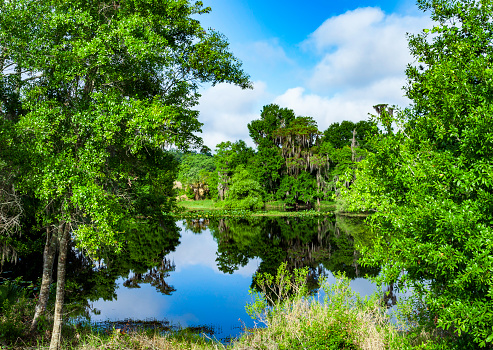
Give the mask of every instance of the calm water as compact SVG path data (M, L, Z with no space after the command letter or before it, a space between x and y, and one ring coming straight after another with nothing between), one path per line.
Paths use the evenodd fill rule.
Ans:
M244 327L254 327L254 322L245 312L245 304L252 300L248 292L252 285L252 277L257 272L274 273L282 262L286 262L289 268L306 266L310 269L309 278L310 287L316 290L319 277L324 276L334 282L333 272L344 271L348 277L352 278L351 287L362 295L372 294L374 287L370 282L362 277L366 274L375 275L379 270L364 269L356 263L358 257L357 246L372 243L363 225L353 219L329 217L324 218L283 218L217 219L208 221L178 221L176 225L179 243L172 237L174 243L166 246L164 259L153 257L150 261L159 262L153 269L144 264L131 266L113 284L113 293L107 293L104 298L92 302L92 307L100 311L99 315L90 316L93 322L125 319L144 320L148 319L167 320L172 324L184 327L193 326L211 326L214 330L214 336L219 339L238 336ZM151 243L144 238L133 253L129 248L129 260L140 261L136 256L147 254L141 248ZM159 257L159 250L152 246L155 255ZM166 242L158 239L154 245Z

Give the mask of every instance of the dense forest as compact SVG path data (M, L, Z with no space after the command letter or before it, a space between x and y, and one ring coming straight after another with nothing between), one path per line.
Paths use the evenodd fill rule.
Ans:
M207 198L215 200L218 207L249 209L262 209L266 202L278 201L291 207L310 207L322 200L332 200L340 191L341 186L349 188L354 180L353 176L357 163L364 159L369 150L369 139L380 132L375 122L365 120L357 122L346 121L331 124L325 131L321 132L313 118L297 116L291 109L272 104L263 107L259 119L251 121L248 125L250 136L256 146L256 150L247 146L246 141L223 142L216 145L213 156L208 148L200 153L184 153L176 151L174 153L180 164L178 178L184 194L191 199L198 200ZM376 111L391 110L384 105L376 106Z

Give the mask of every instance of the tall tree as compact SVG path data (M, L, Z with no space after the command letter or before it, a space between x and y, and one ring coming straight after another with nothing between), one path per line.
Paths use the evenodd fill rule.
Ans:
M281 154L280 141L274 133L280 128L287 126L296 117L293 111L287 108L282 108L275 104L271 104L263 107L260 119L255 120L248 124L249 133L257 148L257 153L253 161L252 170L257 181L265 186L266 192L272 196L275 194L280 182L285 161Z
M286 162L286 171L288 175L298 175L301 169L306 170L310 168L310 156L313 155L313 148L318 140L318 136L320 135L316 122L310 117L297 117L287 125L281 127L274 131L274 135L281 148L281 153Z
M297 205L298 203L309 204L316 198L319 200L319 192L316 188L320 188L321 181L317 181L317 186L315 186L316 180L321 180L322 169L326 169L328 164L323 162L323 158L315 153L319 148L315 147L318 142L320 134L316 122L310 117L297 117L288 124L282 126L275 130L274 135L281 148L281 154L285 161L285 166L283 170L283 176L276 194L277 198L283 200L288 204L293 205Z
M31 164L19 186L32 192L40 202L38 214L46 231L46 242L42 284L33 327L46 304L55 252L58 251L58 259L55 319L50 350L60 346L66 258L68 243L72 239L89 254L94 254L104 246L118 247L118 233L125 230L128 223L160 226L172 205L172 184L177 172L177 163L163 150L168 144L186 148L190 143L200 145L200 139L192 134L201 130L197 111L193 110L198 100L198 84L202 82L216 83L229 82L248 88L250 84L239 63L228 49L228 43L220 33L203 29L195 16L210 11L201 2L191 3L186 0L106 2L102 0L61 2L48 0L19 0L0 3L0 47L4 81L15 81L15 91L2 99L3 109L14 104L11 115L4 112L2 117L16 122L17 133L23 137L19 145L30 157L18 161Z
M356 197L347 197L355 204L354 208L370 205L378 211L371 220L379 238L374 249L366 255L367 263L383 264L383 274L389 281L402 280L410 282L418 299L424 303L420 314L434 328L439 327L465 348L492 347L493 335L493 279L491 275L493 268L493 214L493 100L493 5L492 1L460 0L454 1L418 0L420 9L430 12L435 26L409 38L409 46L418 63L408 66L406 93L413 102L410 108L395 116L393 120L399 127L395 132L380 136L374 144L374 153L370 154L358 181ZM389 125L389 113L380 114L382 123Z

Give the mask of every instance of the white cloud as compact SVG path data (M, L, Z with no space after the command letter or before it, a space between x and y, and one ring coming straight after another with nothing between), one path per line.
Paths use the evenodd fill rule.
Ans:
M293 109L297 115L311 116L317 121L320 129L324 131L331 123L346 120L359 121L368 117L368 113L373 113L373 105L384 103L405 107L409 102L404 96L402 88L406 84L405 69L407 64L413 62L407 46L406 33L418 33L424 28L432 28L432 22L426 15L414 13L410 15L387 14L378 8L367 7L357 9L329 18L300 45L306 55L298 61L294 63L276 39L269 39L242 46L242 50L248 54L249 59L259 59L254 63L262 67L262 81L256 81L254 90L244 90L228 84L220 84L205 90L200 101L201 120L204 124L202 136L206 145L214 149L219 142L243 139L251 146L253 145L248 134L247 124L251 121L259 118L262 106L272 102ZM276 97L268 93L274 88L281 93ZM304 77L293 82L292 77Z
M273 101L279 105L293 109L297 115L305 115L313 117L317 121L320 130L324 130L332 123L344 120L358 121L368 118L368 113L374 113L373 106L382 103L404 107L409 104L409 100L405 97L402 88L406 83L405 70L408 63L412 63L413 59L410 55L407 46L406 33L414 33L431 26L430 20L423 16L411 16L387 15L378 8L360 8L328 19L302 43L302 47L321 56L320 60L313 68L307 79L306 87L300 86L288 89Z
M371 112L372 102L366 99L353 100L343 95L337 95L331 98L323 97L316 94L309 94L305 93L305 89L300 87L287 90L283 95L277 97L273 102L283 107L287 107L294 110L297 115L310 116L316 120L320 130L325 130L330 124L344 120L349 120L356 121L366 119L368 112Z
M207 267L218 274L225 274L219 270L216 260L217 244L208 229L200 234L195 234L182 226L182 234L180 239L180 243L174 252L170 253L167 258L174 262L176 266L175 272L179 272L183 269L192 266L199 265ZM242 267L239 267L234 273L243 277L251 277L255 272L257 270L261 259L255 258L249 260L248 264Z
M406 34L419 32L423 28L430 27L430 18L423 16L414 16L386 15L380 8L361 8L327 19L301 46L306 50L312 50L323 56L313 70L312 74L308 80L308 86L314 91L326 93L333 93L337 91L375 84L375 80L404 77L404 71L407 64L413 61L408 49Z
M219 84L204 91L202 94L198 108L200 112L200 116L199 120L204 123L202 136L206 145L214 149L217 144L224 141L235 141L241 139L251 144L248 132L247 124L251 121L259 118L260 111L262 104L267 100L266 83L259 81L254 83L254 90L243 90L236 86L228 84Z
M170 308L169 300L162 298L159 293L156 293L156 288L148 284L142 284L140 288L120 288L118 291L118 296L116 300L106 301L100 299L92 303L92 307L102 312L98 315L91 315L91 321L120 320L127 318L138 320L143 320L149 318L162 319L162 315ZM124 280L123 278L117 281L120 287Z
M324 97L317 94L306 93L304 88L298 87L287 90L283 95L277 97L274 102L283 107L287 107L293 109L297 115L310 116L314 118L317 122L319 129L323 131L331 124L335 122L340 122L344 120L358 121L368 118L368 113L374 113L373 106L382 103L387 103L390 105L405 106L410 102L403 95L402 87L405 79L393 78L386 79L378 80L369 86L365 86L359 89L354 89L337 94L331 97Z

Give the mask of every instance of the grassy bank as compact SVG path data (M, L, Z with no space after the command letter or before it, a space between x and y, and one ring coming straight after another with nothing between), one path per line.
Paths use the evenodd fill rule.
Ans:
M263 293L253 294L253 302L247 306L247 312L255 318L259 327L246 330L242 336L228 344L221 343L209 337L205 337L189 329L164 331L153 329L126 332L119 329L113 329L98 333L88 325L65 325L63 349L82 350L105 349L109 350L180 349L229 349L233 350L254 349L284 349L288 350L317 349L349 349L353 350L366 349L459 349L439 339L433 338L427 334L413 332L408 325L405 332L391 321L386 308L382 306L381 297L376 295L368 299L362 299L349 288L349 280L341 277L334 285L323 281L320 293L315 297L308 296L305 283L308 270L296 270L293 276L281 265L276 276L260 275L257 282ZM0 316L0 330L1 334L0 349L45 349L48 344L50 335L48 330L41 330L33 336L27 336L19 332L13 337L5 338L7 328L13 326L10 318L14 317L18 327L28 327L28 317L23 318L29 304L15 305Z
M396 349L406 342L394 326L390 325L373 301L365 303L356 300L347 287L349 282L345 282L332 286L325 285L325 293L331 297L321 301L304 298L303 287L292 288L286 285L282 287L286 294L282 296L282 302L260 296L248 308L263 328L250 329L240 338L228 344L222 343L186 330L168 333L164 335L155 331L136 331L125 334L119 330L113 330L108 333L96 333L88 327L72 326L64 329L64 349L84 350L165 349L229 349L234 350L249 349ZM48 337L36 339L36 344L26 342L26 338L20 339L10 346L3 345L2 349L43 349L47 344Z
M179 207L189 211L194 210L220 210L224 208L219 208L215 206L214 201L209 199L205 199L207 200L192 200L180 201L177 203Z
M179 207L186 211L211 211L224 210L224 208L217 206L213 200L191 200L187 201L181 201L177 203ZM266 202L264 210L257 212L252 212L252 215L257 216L287 216L292 215L293 211L286 211L287 208L285 203L280 201L276 201L272 202ZM319 210L323 212L333 212L335 209L335 202L323 201L320 205L315 207L314 210Z

